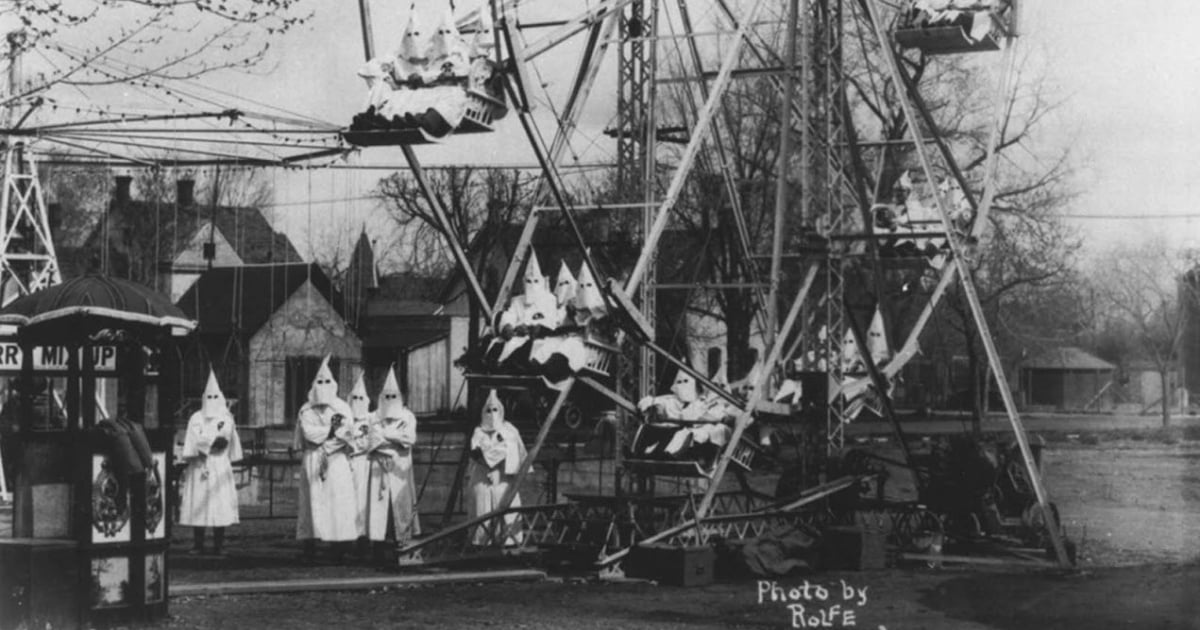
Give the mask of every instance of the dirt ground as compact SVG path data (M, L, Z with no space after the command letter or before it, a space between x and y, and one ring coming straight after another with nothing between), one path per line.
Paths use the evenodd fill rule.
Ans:
M1096 628L1180 629L1200 627L1200 610L1195 595L1200 579L1200 566L1150 566L1097 570L1069 576L953 570L891 571L810 576L806 579L825 587L828 601L816 601L817 591L808 591L813 600L794 602L806 606L806 621L798 624L788 602L760 601L760 586L752 581L688 588L635 584L603 584L554 581L532 584L501 584L383 590L369 593L286 595L174 599L167 628L325 628L341 626L360 628L507 628L583 630L617 628L766 628L819 627L822 613L829 626L915 630L1044 629L1089 630ZM842 581L867 592L845 604ZM778 582L785 592L803 586L806 578L799 576Z
M1026 569L901 567L878 572L800 574L777 580L778 591L751 579L688 589L647 583L603 583L593 579L554 577L544 582L393 588L369 592L172 598L169 619L156 625L163 628L324 628L347 625L357 628L661 628L737 628L848 627L901 629L1148 628L1200 628L1200 442L1148 436L1136 439L1052 441L1044 456L1047 491L1060 508L1068 533L1079 545L1081 570L1070 574ZM230 533L228 559L186 557L191 531L180 527L174 537L171 580L175 585L237 580L352 577L380 574L366 563L304 565L296 561L297 546L291 539L293 520L248 518ZM805 581L828 590L823 601L815 589L803 592ZM846 586L864 590L845 598ZM788 605L805 606L801 617ZM771 601L772 592L788 601ZM1 530L9 515L0 513Z

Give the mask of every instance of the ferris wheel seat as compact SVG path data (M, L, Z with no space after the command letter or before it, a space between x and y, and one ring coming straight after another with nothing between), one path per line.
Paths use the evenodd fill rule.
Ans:
M1009 3L993 0L986 2L952 2L942 10L914 8L909 11L894 34L896 42L903 48L916 49L928 55L955 54L1001 50L1001 41L1007 33L1008 15L1011 9Z
M427 103L415 99L411 107L386 108L382 106L372 106L366 112L356 115L350 128L341 134L348 143L357 146L393 146L437 143L453 135L494 132L493 123L508 113L504 102L478 90L466 88L460 92L454 90L457 101L452 108L457 114L447 114L451 120L457 119L456 124L450 124L441 107L424 107ZM381 115L380 111L388 111L391 115ZM408 93L415 93L420 90L404 90ZM441 89L447 86L436 86L430 89ZM450 88L442 89L443 94Z
M948 26L946 27L918 28L900 29L895 32L896 41L904 48L917 49L928 55L955 54L996 51L1002 49L996 33L990 33L981 40L973 41L968 35L965 29L959 26Z

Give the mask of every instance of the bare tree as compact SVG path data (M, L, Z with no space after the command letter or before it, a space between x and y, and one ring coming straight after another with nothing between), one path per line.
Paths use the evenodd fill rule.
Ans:
M532 200L536 178L516 170L464 168L449 168L429 175L432 192L443 200L447 208L450 233L466 247L484 286L485 293L493 296L499 287L489 282L485 272L491 258L507 237L512 237L512 227L521 225ZM434 215L413 178L407 174L396 173L380 181L379 194L401 233L400 242L407 251L406 270L428 275L445 274L455 262L446 246L444 229Z
M4 55L9 60L35 50L51 62L49 71L25 77L16 90L0 100L0 106L10 106L39 95L55 85L96 86L131 83L153 84L174 79L191 79L221 68L249 68L263 59L272 38L302 24L311 16L297 0L110 0L101 3L9 2L0 14L15 17L21 27L6 34ZM147 60L136 64L132 59Z
M1171 418L1171 399L1176 386L1171 377L1179 363L1181 347L1189 316L1200 302L1200 269L1196 252L1182 251L1171 247L1159 235L1139 243L1125 243L1113 246L1097 259L1092 280L1108 327L1118 326L1132 332L1132 343L1154 366L1160 377L1161 389L1161 414L1163 427L1169 426Z

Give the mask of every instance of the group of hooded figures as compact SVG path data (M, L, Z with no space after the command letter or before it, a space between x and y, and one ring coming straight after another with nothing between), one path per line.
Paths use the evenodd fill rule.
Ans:
M365 539L378 542L386 539L390 516L395 539L402 543L420 533L413 472L412 450L417 438L417 421L415 415L405 407L394 369L389 369L373 412L362 375L351 390L348 402L338 397L338 385L329 367L327 357L317 371L306 402L298 412L294 448L302 454L296 537L306 543L306 553L312 555L316 541L343 542Z
M415 6L411 8L408 22L396 51L371 59L357 73L367 83L368 95L364 112L355 116L351 127L353 131L389 129L420 129L431 136L442 137L458 127L467 113L470 102L467 90L484 94L502 103L500 79L490 55L494 44L489 11L482 11L473 40L469 45L457 28L448 4L441 21L431 38L425 40Z
M670 460L688 460L695 461L706 467L710 467L723 447L728 444L732 431L730 423L739 410L723 398L711 392L700 392L692 375L680 369L675 377L668 394L648 396L639 401L638 408L642 414L644 423L634 441L630 455L631 459Z
M605 337L604 322L609 309L587 264L581 266L577 280L565 261L561 262L553 292L549 287L548 278L544 276L536 253L531 247L524 274L522 294L512 298L504 311L497 315L491 334L485 335L475 358L468 360L468 367L487 372L500 372L508 374L534 374L543 376L551 385L583 369L588 361L587 338Z
M390 368L373 412L361 375L346 401L340 398L327 356L318 370L297 419L294 448L301 456L296 538L304 542L306 557L314 554L316 542L385 541L390 529L400 545L420 534L413 469L412 451L417 439L417 418L404 404L394 370ZM238 523L238 498L232 464L244 457L236 426L214 374L210 373L201 408L190 417L181 454L186 466L182 478L180 525L194 527L194 553L204 553L205 528L213 529L213 550L221 555L225 528ZM493 512L509 489L527 452L516 426L504 420L504 408L493 390L486 401L480 423L471 437L472 463L469 484L473 499L470 505L471 517ZM474 537L483 545L489 534L482 528ZM520 497L514 490L511 505L520 506Z

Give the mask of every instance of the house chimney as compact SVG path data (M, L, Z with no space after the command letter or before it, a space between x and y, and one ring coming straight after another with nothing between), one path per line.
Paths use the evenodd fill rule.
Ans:
M115 179L116 186L114 194L116 201L120 203L128 203L131 199L131 188L132 176L128 175L118 175Z
M179 179L177 182L177 190L176 201L178 206L189 206L195 204L194 193L195 181L191 179Z

